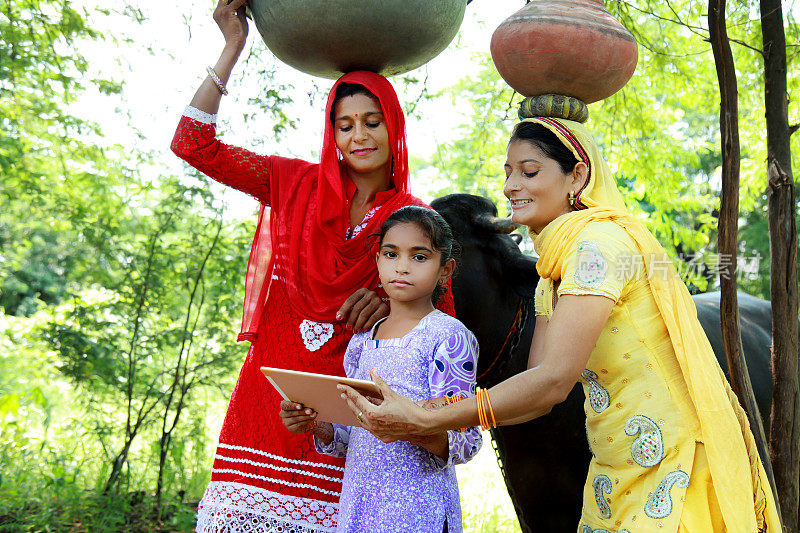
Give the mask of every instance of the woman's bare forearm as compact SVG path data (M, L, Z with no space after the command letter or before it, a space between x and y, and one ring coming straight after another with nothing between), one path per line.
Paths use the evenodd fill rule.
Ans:
M192 106L200 110L209 114L217 114L222 94L210 76L207 75L196 92L190 104ZM236 43L228 43L225 46L217 62L213 67L220 79L223 85L227 85L232 71L241 53L243 45Z
M518 374L488 390L495 421L498 426L516 424L531 420L548 413L554 405L562 401L574 384L554 378L540 367ZM427 411L428 417L426 423L429 433L478 425L477 402L474 397L443 408Z

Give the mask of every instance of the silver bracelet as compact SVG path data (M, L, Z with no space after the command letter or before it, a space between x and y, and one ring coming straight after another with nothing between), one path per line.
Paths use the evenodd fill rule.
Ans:
M216 86L222 95L227 95L228 93L227 89L222 83L219 77L215 71L210 65L206 69L209 76Z

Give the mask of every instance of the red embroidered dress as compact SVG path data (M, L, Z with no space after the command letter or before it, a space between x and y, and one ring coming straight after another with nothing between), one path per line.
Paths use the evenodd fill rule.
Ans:
M262 365L344 376L343 357L352 332L336 321L313 320L297 309L289 295L295 275L287 275L280 248L264 255L258 242L266 235L265 205L286 210L295 199L285 181L300 175L312 174L319 165L296 159L258 155L250 151L224 144L215 137L215 117L189 106L181 119L172 144L173 151L196 168L216 180L257 198L263 205L248 272L248 293L259 292L262 285L266 288L261 305L252 304L253 297L249 294L240 338L253 341L233 392L223 425L212 470L212 478L198 509L197 531L251 532L278 531L289 533L335 530L344 460L317 453L309 435L291 433L284 428L278 415L279 396L268 384L259 370ZM381 213L381 206L396 203L397 191L377 193L374 206L362 223L352 229L346 223L341 229L343 239L355 239L373 218L383 220L391 213ZM315 216L316 194L315 188L301 207L310 219ZM264 266L272 258L270 280L253 280L253 269L269 272ZM454 315L452 295L449 291L438 308ZM356 188L349 180L344 180L346 198L351 198ZM377 276L373 262L369 289L378 290ZM421 204L419 200L407 195L406 203ZM248 316L248 308L259 308L254 315ZM279 240L272 247L290 246Z

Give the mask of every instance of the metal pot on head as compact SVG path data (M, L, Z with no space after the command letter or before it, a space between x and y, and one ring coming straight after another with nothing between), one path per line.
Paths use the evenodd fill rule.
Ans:
M249 0L250 12L257 28L267 46L280 60L297 69L312 75L334 79L349 71L358 70L369 70L388 76L404 73L422 65L436 56L448 46L457 33L463 19L467 2L460 0Z

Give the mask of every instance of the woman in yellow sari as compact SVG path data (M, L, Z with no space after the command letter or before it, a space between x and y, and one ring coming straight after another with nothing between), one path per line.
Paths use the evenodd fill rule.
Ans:
M496 425L518 424L548 413L552 406L564 400L577 380L585 390L586 429L592 455L585 487L579 533L712 532L782 531L771 491L744 413L722 373L697 318L695 305L661 246L638 219L628 212L609 169L588 129L575 121L538 117L518 123L509 143L504 192L511 202L514 221L528 226L540 257L537 266L541 279L535 294L537 319L527 370L487 390ZM384 394L384 401L376 406L348 387L342 388L352 409L379 439L420 441L441 430L473 426L479 422L479 404L472 398L437 410L423 409L394 392L376 375L372 375Z

